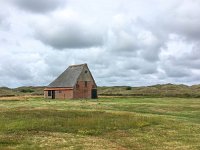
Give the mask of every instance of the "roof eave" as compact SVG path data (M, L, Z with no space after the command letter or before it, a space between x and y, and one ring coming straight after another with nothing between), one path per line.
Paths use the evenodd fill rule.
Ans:
M43 90L45 91L50 90L64 90L73 89L73 87L47 87Z

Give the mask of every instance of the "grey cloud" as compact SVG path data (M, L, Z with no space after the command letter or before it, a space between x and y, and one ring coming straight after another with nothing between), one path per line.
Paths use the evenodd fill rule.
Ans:
M0 25L1 29L5 30L5 31L10 29L10 22L6 19L8 18L6 14L5 13L1 13L0 11Z
M180 67L188 68L193 69L200 69L200 59L189 60L187 59L182 58L180 59L175 61L175 64Z
M48 74L46 70L47 66L40 56L36 54L35 53L35 52L24 53L13 50L7 51L2 51L3 47L0 50L1 51L0 60L0 86L6 85L7 86L14 87L18 86L31 85L44 85L48 78Z
M175 67L168 68L170 67L166 68L165 69L166 73L168 76L169 77L180 78L184 77L188 77L190 74L189 70L187 69L186 69Z
M139 64L135 61L133 62L129 62L129 64L125 66L125 69L130 70L139 70L140 68L140 64Z
M173 56L171 55L167 56L166 58L161 61L166 61L166 63L173 68L174 66L180 69L181 70L185 70L185 72L189 72L186 70L185 69L193 70L191 69L200 69L200 52L199 43L191 43L187 41L185 41L183 42L188 44L186 45L195 45L190 48L190 50L188 47L187 51L183 51L183 52Z
M191 38L197 40L200 38L200 30L199 32L198 28L200 25L200 21L195 20L195 21L188 19L184 20L180 20L184 18L177 18L176 20L172 22L168 22L166 21L164 28L168 30L168 32L174 33L178 33L177 34L185 36L188 39L186 40L191 40Z
M200 12L199 8L200 6L200 2L198 1L186 1L182 2L179 2L179 4L171 10L170 13L166 12L167 10L158 16L157 23L160 23L159 29L160 27L160 29L165 31L165 33L175 33L186 37L188 41L189 40L199 40L200 36L200 32L199 28L200 24L200 20L196 18L200 18Z
M51 11L55 9L64 5L65 4L65 0L12 0L14 4L18 6L19 8L30 11L36 13L43 13Z
M29 68L28 67L28 66L23 65L23 66L16 62L14 63L8 62L7 61L6 66L1 66L1 71L0 76L10 77L11 78L15 78L17 80L27 80L33 77L32 76L32 75Z
M162 66L162 70L163 68L165 72L168 77L176 78L189 77L191 73L191 70L188 68L184 66L177 65L177 62L175 58L171 56L170 56L166 59L164 59L166 60L161 63L163 63Z
M196 61L200 60L200 40L199 42L195 43L197 42L192 43L193 45L192 50L186 54L181 57L186 60ZM186 40L185 42L187 42Z
M150 32L148 31L143 39L139 39L140 46L141 48L140 53L141 57L142 57L146 60L150 62L154 62L159 60L159 55L161 51L161 48L166 46L165 45L164 40L165 42L165 40L159 37L158 38L155 34L151 33L155 31Z
M121 82L120 84L123 85L121 83L125 82L125 80L129 81L139 79L137 80L141 80L141 77L145 75L153 74L157 73L157 64L155 63L150 63L147 61L141 58L136 58L124 57L124 59L121 59L123 58L119 56L116 56L112 57L112 63L105 67L106 68L101 68L101 69L98 74L95 74L98 79L104 80L109 77L110 78L118 78L117 82ZM110 59L102 61L102 64L106 63L110 61ZM95 72L97 72L96 70Z
M0 16L0 26L2 24L4 17L1 13Z
M122 26L115 28L116 27L111 27L108 32L108 34L106 42L107 49L111 51L111 53L128 57L139 57L144 59L150 62L154 62L159 60L159 54L161 50L161 48L165 46L165 42L164 44L165 39L159 34L150 27L143 24L140 24L144 22L141 18L135 19L137 20L132 21L132 18L131 18L126 17L128 23L126 25L126 20L125 22Z
M200 50L197 42L193 41L193 42L186 40L180 36L175 36L176 37L168 40L172 40L170 41L165 40L167 44L168 43L165 48L162 49L162 52L160 56L159 67L165 74L167 76L162 76L163 79L167 80L167 79L172 82L187 83L191 82L190 79L193 79L200 75L198 73L200 69L199 65L200 61L199 55L200 57Z
M84 31L78 28L73 29L74 27L70 28L66 28L66 30L61 31L53 33L52 35L49 35L45 33L41 33L41 32L37 34L38 39L39 39L46 44L51 46L56 49L74 48L82 48L93 47L98 46L102 44L102 40L101 37L97 37L95 34L91 33L84 33Z
M54 26L58 26L55 28L49 28L47 24L47 27L43 28L38 27L36 30L36 38L40 40L47 45L49 45L56 49L60 49L75 48L73 49L84 48L101 46L103 41L103 38L101 34L97 33L88 27L86 26L84 27L80 25L79 24L78 22L74 23L73 22L71 23L67 23L59 25L59 23Z
M134 58L126 59L123 61L123 65L122 66L124 67L121 67L125 70L122 72L131 71L137 71L141 74L153 74L157 72L157 63L153 62L146 61L145 59L141 58L137 57L139 58Z
M137 42L138 42L135 36L133 35L129 32L129 33L125 31L121 30L119 30L114 32L110 31L111 32L107 35L109 36L108 39L107 43L108 48L112 50L112 51L123 52L136 52L138 49L139 48Z
M141 65L140 73L143 74L155 74L157 71L157 64L152 64L148 63L150 64L146 64L142 66Z
M158 55L159 55L160 48L153 49L149 48L142 50L141 53L140 53L143 58L150 62L158 61L159 57Z
M138 71L141 75L148 74L153 74L157 73L157 68L158 66L156 62L150 62L142 58L138 58L140 57L136 58L132 58L131 62L129 59L128 63L129 62L125 68L129 70L131 70Z

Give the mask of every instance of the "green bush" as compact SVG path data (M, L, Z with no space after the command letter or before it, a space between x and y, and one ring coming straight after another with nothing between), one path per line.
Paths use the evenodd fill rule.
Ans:
M19 91L25 93L31 93L35 91L31 89L23 89Z
M125 88L127 89L125 90L131 90L133 88L129 86Z

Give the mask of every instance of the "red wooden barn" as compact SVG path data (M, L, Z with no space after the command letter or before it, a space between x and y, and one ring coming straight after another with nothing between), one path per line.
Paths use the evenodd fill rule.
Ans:
M70 66L57 78L44 89L44 97L47 98L56 99L54 98L63 99L71 99L90 98L97 98L97 86L93 77L87 65L88 64L81 64L79 65L74 65Z

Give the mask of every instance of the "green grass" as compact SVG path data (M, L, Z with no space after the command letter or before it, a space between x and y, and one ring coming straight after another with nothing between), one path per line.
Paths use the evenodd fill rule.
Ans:
M41 98L29 98L25 101L14 101L4 100L0 101L0 149L140 149L149 150L154 149L167 150L172 149L183 150L192 149L196 150L200 149L200 99L194 98L187 99L185 98L127 98L101 98L97 100L48 100Z

